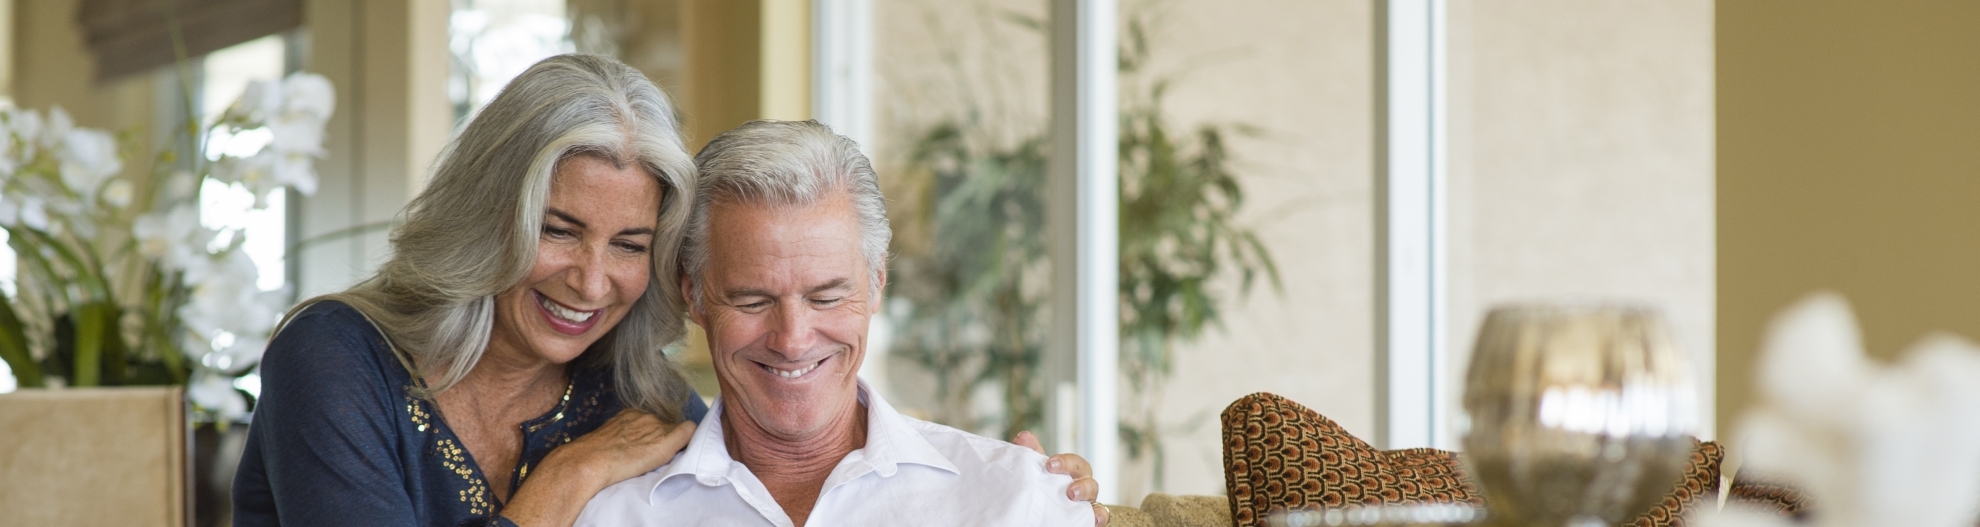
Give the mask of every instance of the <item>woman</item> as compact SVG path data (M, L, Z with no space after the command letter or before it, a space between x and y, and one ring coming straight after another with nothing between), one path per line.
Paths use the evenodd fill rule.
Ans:
M372 277L344 292L311 299L292 311L263 358L264 388L234 486L236 525L569 525L588 499L606 486L656 468L680 450L707 409L660 349L684 336L682 296L675 281L651 277L676 275L675 254L692 196L694 168L676 132L671 104L642 74L614 60L567 54L538 63L504 88L443 151L429 185L406 209L392 235L393 256ZM1078 478L1068 496L1094 496L1097 490L1080 458L1062 454L1055 465Z

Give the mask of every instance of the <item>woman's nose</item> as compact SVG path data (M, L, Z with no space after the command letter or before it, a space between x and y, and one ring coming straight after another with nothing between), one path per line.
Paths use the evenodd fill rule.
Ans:
M567 274L567 285L585 301L594 302L605 298L610 292L610 277L608 271L605 251L600 248L591 247L587 244L586 248L577 251L570 270Z

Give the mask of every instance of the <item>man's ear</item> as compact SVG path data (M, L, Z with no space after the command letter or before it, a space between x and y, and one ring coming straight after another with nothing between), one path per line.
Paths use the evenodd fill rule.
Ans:
M878 281L877 285L872 289L877 293L871 303L878 306L884 302L888 277L886 268L883 266L878 272L876 277Z
M689 319L697 325L706 328L705 315L697 298L701 294L693 286L692 281L687 273L683 272L679 275L680 290L684 298Z

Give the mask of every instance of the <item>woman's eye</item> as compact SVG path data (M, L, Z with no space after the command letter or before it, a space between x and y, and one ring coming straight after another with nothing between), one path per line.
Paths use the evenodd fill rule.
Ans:
M648 252L648 247L644 245L632 242L617 242L614 245L621 250L628 253L637 254L642 254Z
M546 225L543 228L544 235L553 238L563 239L576 236L572 230L565 228Z

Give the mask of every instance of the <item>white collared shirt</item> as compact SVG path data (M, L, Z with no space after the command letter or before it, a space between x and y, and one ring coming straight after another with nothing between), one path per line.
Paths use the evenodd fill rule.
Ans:
M861 381L857 390L868 411L867 444L843 457L828 477L807 521L808 527L906 525L925 526L1091 526L1095 518L1090 504L1065 498L1071 477L1045 472L1046 457L1026 448L901 415ZM670 463L648 473L605 488L588 503L577 520L576 526L663 526L680 525L793 527L793 523L760 480L727 451L720 419L725 406L718 397L686 447Z

